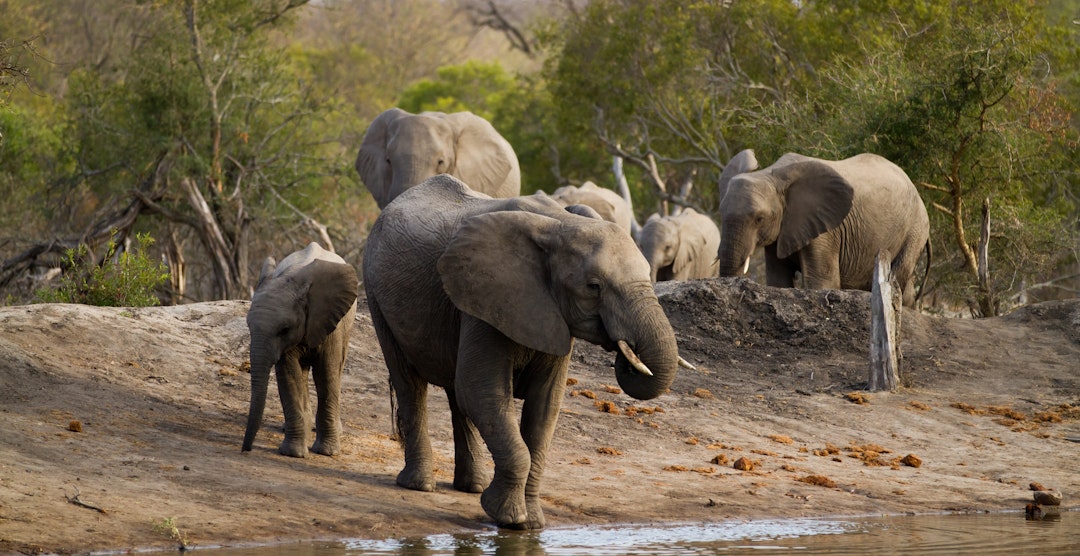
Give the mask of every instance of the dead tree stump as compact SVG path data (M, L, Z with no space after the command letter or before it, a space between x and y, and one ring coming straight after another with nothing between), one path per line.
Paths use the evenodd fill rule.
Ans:
M868 391L895 391L899 385L899 373L902 356L899 345L900 324L902 305L902 293L893 277L890 263L891 257L887 250L881 250L877 255L870 299L871 305L871 326L870 371L868 383Z

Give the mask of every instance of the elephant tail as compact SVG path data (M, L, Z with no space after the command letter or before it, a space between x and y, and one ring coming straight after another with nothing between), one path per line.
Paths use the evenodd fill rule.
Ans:
M921 298L927 284L932 258L932 245L930 240L928 237L924 248L926 255L926 260L925 271L920 284L915 294L915 301L916 305Z

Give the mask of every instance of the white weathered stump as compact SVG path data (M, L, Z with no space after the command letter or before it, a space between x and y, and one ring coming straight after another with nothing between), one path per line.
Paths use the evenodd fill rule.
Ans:
M868 383L868 391L895 391L899 385L899 373L902 356L899 345L900 322L902 306L902 293L893 278L890 263L891 257L887 250L881 250L877 255L871 294L871 322L870 373Z

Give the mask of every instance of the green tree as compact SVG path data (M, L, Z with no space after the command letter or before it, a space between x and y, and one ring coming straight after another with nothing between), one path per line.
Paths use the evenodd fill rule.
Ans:
M301 85L282 49L272 47L272 30L287 23L306 0L205 2L199 0L140 4L138 38L133 49L106 64L110 71L84 63L65 76L69 136L75 165L71 172L54 178L63 194L79 203L104 208L127 201L122 211L92 211L81 226L95 231L81 235L102 240L117 230L120 245L140 219L165 240L164 253L168 256L176 293L197 299L247 296L254 250L266 251L292 234L298 222L313 237L332 243L325 227L308 214L330 195L336 195L348 166L337 159L342 151L316 134L328 107Z

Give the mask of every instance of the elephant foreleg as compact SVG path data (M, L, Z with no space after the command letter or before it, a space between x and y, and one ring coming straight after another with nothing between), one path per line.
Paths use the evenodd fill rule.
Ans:
M531 468L530 452L518 428L513 392L513 369L512 362L520 347L485 322L463 316L455 381L459 404L475 425L491 453L495 467L493 479L481 496L481 506L500 526L522 528L528 523L529 516L525 501L525 488Z
M840 268L840 247L826 235L823 235L813 241L794 256L800 259L803 278L803 287L810 289L842 289L842 280Z
M312 452L330 456L337 455L340 451L342 428L340 417L340 381L345 359L347 344L347 334L341 334L339 330L329 337L324 351L319 354L312 368L312 374L316 388L318 401L315 420L316 437L311 449ZM352 325L351 316L347 322Z
M452 416L455 453L454 488L460 492L477 493L482 492L488 480L481 463L485 458L486 454L476 428L458 404L456 390L452 388L447 388L446 392Z
M287 352L275 366L277 384L285 421L284 438L278 449L279 454L294 457L305 457L307 452L307 433L310 429L309 393L306 373L303 368L296 353Z
M776 254L776 245L772 244L764 247L764 255L766 275L766 285L773 287L790 288L794 286L795 276L800 270L798 262L792 259L798 255L784 259L780 259Z
M542 529L546 524L539 497L541 480L545 467L546 455L552 439L565 389L569 357L543 356L522 373L526 381L521 396L524 400L520 427L522 436L529 450L531 463L525 490L525 498L528 515L527 529Z

